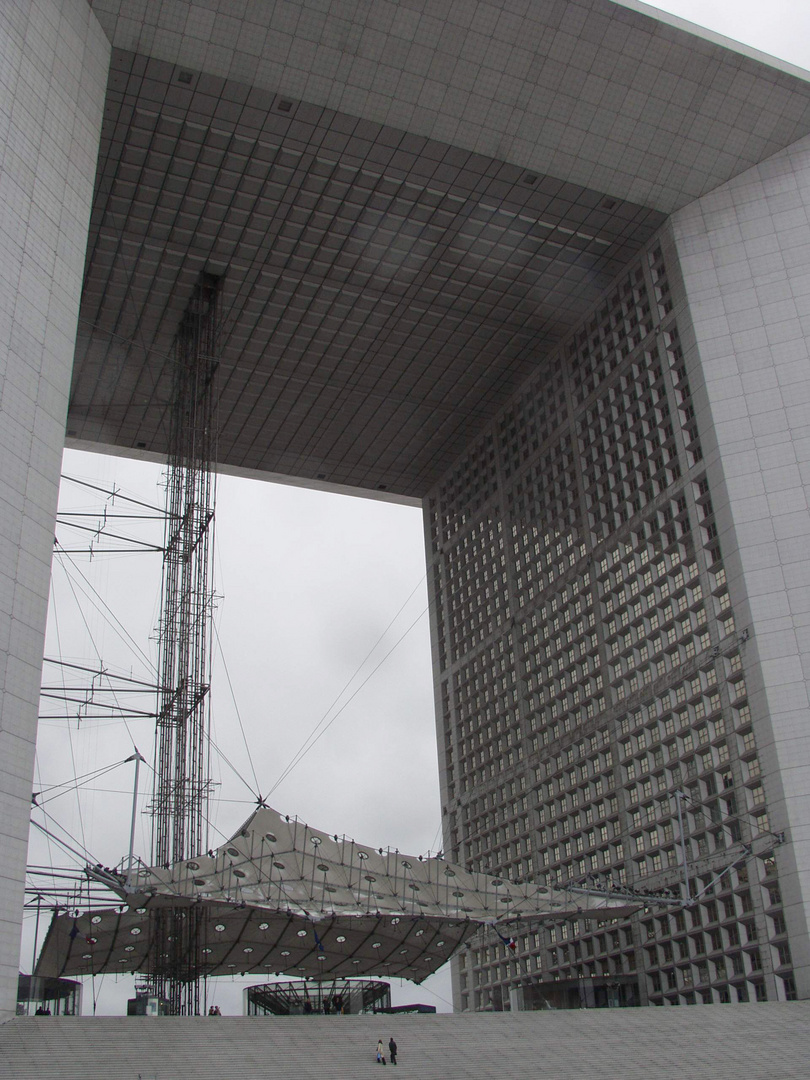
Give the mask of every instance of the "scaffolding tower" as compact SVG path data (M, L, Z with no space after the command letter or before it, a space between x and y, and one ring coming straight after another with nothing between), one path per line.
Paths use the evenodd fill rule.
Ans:
M202 274L174 341L172 398L169 441L161 609L157 635L159 684L157 710L154 787L152 802L152 865L167 865L199 854L208 848L208 805L210 789L209 686L212 647L214 478L216 439L213 384L216 370L220 303L219 278ZM200 921L193 910L168 907L154 911L152 919L153 993L167 1002L167 1011L174 1015L197 1015L200 1011Z

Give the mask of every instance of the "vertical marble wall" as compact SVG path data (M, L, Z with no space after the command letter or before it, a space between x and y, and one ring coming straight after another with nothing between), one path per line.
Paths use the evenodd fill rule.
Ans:
M0 5L0 1020L14 1013L38 700L59 476L87 233L109 58L109 44L85 0L4 0Z
M810 997L810 945L807 922L810 882L810 515L810 349L810 138L802 140L673 215L670 236L680 263L683 289L675 303L687 306L692 329L684 341L719 532L738 629L749 631L746 677L772 830L785 830L787 843L776 850L799 997Z

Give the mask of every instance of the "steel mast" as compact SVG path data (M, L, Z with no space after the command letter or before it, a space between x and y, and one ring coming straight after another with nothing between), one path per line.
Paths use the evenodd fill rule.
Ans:
M175 338L173 353L173 383L168 460L161 610L157 631L159 680L153 801L152 864L167 865L199 854L208 848L208 806L210 790L209 685L212 649L214 477L216 438L213 385L218 362L217 348L220 313L219 278L203 273ZM171 1015L195 1015L200 1013L200 923L194 908L153 909L152 918L154 970L150 981L155 994L166 999Z

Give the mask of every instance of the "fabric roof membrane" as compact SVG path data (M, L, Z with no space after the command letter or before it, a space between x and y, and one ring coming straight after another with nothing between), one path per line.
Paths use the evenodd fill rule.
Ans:
M484 925L570 917L622 917L635 908L624 899L582 895L472 872L438 857L425 858L372 848L310 827L263 807L229 840L213 852L165 867L142 868L130 881L116 875L107 880L127 905L116 909L54 916L37 968L37 974L67 976L117 971L152 972L154 962L150 924L153 911L167 906L204 913L197 942L201 974L211 975L269 971L299 976L375 975L406 978L418 983L443 965L456 949Z

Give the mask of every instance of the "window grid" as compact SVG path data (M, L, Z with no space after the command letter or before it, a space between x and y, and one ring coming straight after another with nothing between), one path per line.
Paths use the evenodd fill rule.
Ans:
M694 889L701 889L752 840L768 832L767 810L745 686L743 641L736 631L679 334L661 249L656 244L607 295L598 310L522 390L429 499L434 568L442 577L447 614L437 620L440 653L447 671L443 715L452 853L469 867L555 885L594 876L629 886L677 888L683 877L677 792L683 792L683 832ZM466 962L478 1006L508 1002L508 984L521 966L543 980L637 975L644 1000L657 1003L759 1000L795 993L773 859L751 856L736 863L687 913L635 916L609 927L562 923L519 938L514 957L492 942L471 949Z

